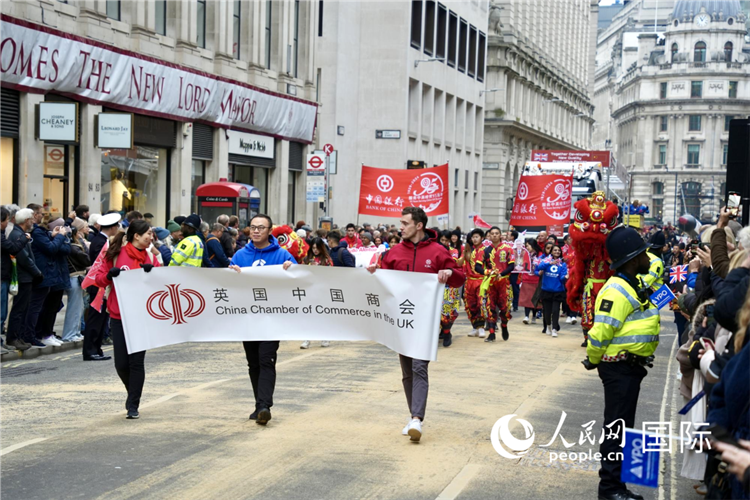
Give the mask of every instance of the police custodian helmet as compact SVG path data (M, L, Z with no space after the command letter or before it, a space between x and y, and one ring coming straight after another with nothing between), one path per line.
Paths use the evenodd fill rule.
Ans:
M610 232L606 239L605 244L608 253L612 262L610 269L615 270L650 248L649 244L643 240L636 230L628 226L620 225Z

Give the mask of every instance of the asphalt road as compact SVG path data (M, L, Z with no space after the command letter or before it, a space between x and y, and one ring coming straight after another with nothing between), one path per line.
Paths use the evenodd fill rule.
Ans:
M524 326L517 316L511 322L511 339L490 344L466 336L469 330L464 315L454 328L454 346L440 350L438 361L430 365L430 392L422 442L416 445L399 434L409 416L402 390L397 354L373 343L336 343L325 349L315 343L305 352L294 342L281 343L273 418L266 428L247 420L252 407L252 392L241 345L236 343L179 345L150 351L146 357L147 376L139 421L124 419L125 392L111 362L82 362L78 352L2 364L1 494L10 499L78 498L273 499L578 499L596 498L598 462L549 461L549 451L597 452L598 446L578 445L582 425L596 419L595 432L600 430L603 408L602 386L595 372L586 372L579 363L584 354L579 326L566 325L557 340L540 333L541 326ZM637 421L674 420L682 401L677 391L676 333L669 314L662 317L663 329L656 364L643 382ZM489 439L494 422L509 413L528 420L534 427L536 443L522 459L511 460L497 455ZM697 499L691 481L678 477L682 456L664 459L659 489L632 487L650 499ZM567 450L559 439L548 448L540 447L552 438L563 410L568 414L560 434L575 445ZM524 438L520 425L512 431L517 438Z

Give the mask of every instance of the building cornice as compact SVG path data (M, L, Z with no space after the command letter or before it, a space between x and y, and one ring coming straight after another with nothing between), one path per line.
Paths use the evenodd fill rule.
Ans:
M700 99L687 99L672 99L668 100L660 99L634 101L612 111L611 117L616 119L626 112L633 110L637 112L639 108L644 107L669 106L673 108L677 105L677 109L672 109L672 111L682 111L686 113L694 110L683 110L683 106L692 106L696 104L700 104L703 112L716 112L720 115L721 108L715 110L712 106L720 107L727 106L745 106L750 114L750 99L730 99L726 98L708 99L704 98ZM646 112L645 109L640 112Z

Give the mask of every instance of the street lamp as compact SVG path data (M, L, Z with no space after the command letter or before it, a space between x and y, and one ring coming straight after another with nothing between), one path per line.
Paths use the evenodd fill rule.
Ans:
M414 67L417 68L420 62L431 62L438 61L443 62L444 60L444 58L428 58L430 59L415 60L414 63Z
M491 88L493 89L480 90L479 95L480 99L482 95L484 93L491 93L504 90L506 89L498 88Z

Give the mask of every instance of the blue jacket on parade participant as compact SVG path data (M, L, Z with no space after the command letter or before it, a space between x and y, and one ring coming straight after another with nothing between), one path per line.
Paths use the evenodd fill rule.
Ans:
M257 249L251 240L240 250L236 252L231 261L230 265L235 265L241 267L248 267L272 265L279 265L288 261L295 264L296 260L287 250L280 247L277 240L274 236L269 236L269 245L262 249Z
M542 290L552 292L564 292L566 291L564 280L568 273L567 265L563 262L543 260L535 267L535 274L539 275L541 270L543 271L542 280Z

